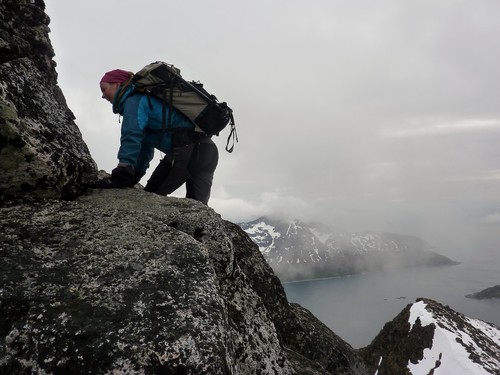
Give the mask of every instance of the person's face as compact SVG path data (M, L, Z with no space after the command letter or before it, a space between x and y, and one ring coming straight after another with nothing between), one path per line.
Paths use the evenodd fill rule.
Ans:
M120 83L112 83L102 82L100 83L100 87L102 94L102 98L112 103L114 97L120 85Z

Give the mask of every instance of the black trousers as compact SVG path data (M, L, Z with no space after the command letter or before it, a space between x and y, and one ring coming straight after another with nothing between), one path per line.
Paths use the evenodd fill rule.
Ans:
M145 190L151 192L161 195L166 195L171 194L186 182L186 198L191 198L207 204L210 196L214 173L217 166L219 157L217 147L209 138L202 141L174 148L162 159L146 184Z

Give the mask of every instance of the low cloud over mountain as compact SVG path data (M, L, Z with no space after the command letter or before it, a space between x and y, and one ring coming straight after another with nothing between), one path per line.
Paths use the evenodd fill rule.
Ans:
M239 224L258 246L265 258L282 280L293 280L326 277L367 272L384 269L406 267L452 265L457 263L450 259L435 252L433 248L423 240L417 237L390 233L366 232L348 232L316 223L307 223L296 220L289 221L266 217L262 217L253 221Z

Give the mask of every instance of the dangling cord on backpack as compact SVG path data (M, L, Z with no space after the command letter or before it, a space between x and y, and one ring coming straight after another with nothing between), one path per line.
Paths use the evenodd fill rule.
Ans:
M228 153L232 153L233 149L234 149L235 141L238 142L238 138L235 125L234 118L232 113L231 111L230 118L230 122L229 124L231 128L230 133L227 139L226 150ZM229 144L231 137L233 138L231 147L229 147Z

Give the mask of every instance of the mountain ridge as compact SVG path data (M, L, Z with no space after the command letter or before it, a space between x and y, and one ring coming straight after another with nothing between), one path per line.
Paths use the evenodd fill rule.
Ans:
M369 365L369 374L432 374L436 375L461 374L500 374L500 329L495 325L467 317L435 301L424 298L418 298L414 303L407 305L405 309L392 320L386 324L370 345L360 350L361 354Z
M368 272L385 269L406 267L455 265L460 263L435 252L433 247L418 237L393 233L368 231L362 232L348 232L335 227L331 227L321 223L305 222L298 220L287 220L263 216L249 222L238 224L255 242L266 259L283 281L294 281L309 278L319 278Z

